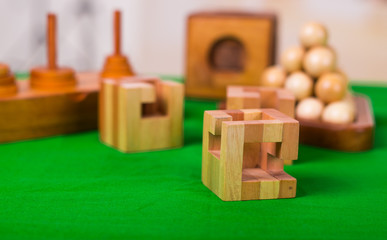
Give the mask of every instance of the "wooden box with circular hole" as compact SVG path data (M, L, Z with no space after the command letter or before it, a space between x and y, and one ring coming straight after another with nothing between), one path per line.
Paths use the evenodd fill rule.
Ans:
M229 85L258 85L262 72L268 66L274 64L276 31L276 19L275 15L271 14L247 13L243 12L202 12L190 15L188 19L187 28L186 65L186 94L190 97L214 99L224 99L226 95L226 87Z

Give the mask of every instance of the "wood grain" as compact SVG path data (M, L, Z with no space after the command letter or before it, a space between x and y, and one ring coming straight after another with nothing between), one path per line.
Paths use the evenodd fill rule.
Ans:
M6 97L0 97L0 143L31 139L71 133L96 129L98 116L97 113L98 106L99 78L98 73L80 73L76 75L78 84L75 88L52 91L47 91L31 90L29 80L17 81L18 89L18 94Z
M113 79L103 79L102 83L100 113L101 124L100 125L101 141L123 152L133 152L181 147L183 139L183 108L184 90L182 84L169 81L162 81L156 78L128 77L130 78Z
M284 159L297 156L298 148L298 126L293 126L297 121L274 109L245 109L240 110L227 110L205 111L204 117L203 134L202 171L202 182L220 198L225 201L232 201L262 199L270 199L295 197L296 183L295 179L283 172ZM288 149L293 147L296 142L295 150ZM288 128L296 128L291 132Z

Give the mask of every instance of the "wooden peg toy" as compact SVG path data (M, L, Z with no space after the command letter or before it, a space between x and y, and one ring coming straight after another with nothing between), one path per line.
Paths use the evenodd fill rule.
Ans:
M101 78L118 78L130 76L134 76L134 73L127 57L121 54L121 11L115 11L114 16L114 53L106 58L103 70L101 74Z
M276 17L272 14L266 14L235 12L201 12L190 15L188 19L187 26L186 71L186 92L188 97L218 99L224 99L226 96L226 87L229 85L258 85L260 81L262 73L266 67L274 63L276 32Z
M48 62L47 66L33 68L30 75L30 79L26 81L15 81L8 68L0 65L0 143L51 136L95 129L97 128L98 91L99 89L98 73L76 73L71 68L65 67L58 67L56 59L56 18L54 14L49 14L47 26L47 52Z
M16 94L17 92L17 87L14 75L11 72L8 66L8 65L0 63L0 98L6 96L11 96Z
M170 81L162 81L157 78L128 77L119 79L103 79L101 84L99 121L100 137L101 141L107 145L117 149L123 152L133 152L174 148L182 146L183 142L183 110L184 88L182 84Z
M227 89L226 109L230 110L245 109L273 108L274 108L292 118L294 118L295 104L296 101L294 95L289 91L285 89L268 87L234 86L229 86ZM292 160L284 160L284 162L287 166L293 164Z
M41 90L48 90L46 91L55 90L59 90L70 89L75 87L77 83L74 70L70 68L66 67L58 67L56 60L56 16L53 14L48 14L47 25L47 53L48 65L43 67L37 67L32 69L30 73L30 85L32 89Z
M275 109L247 109L243 110L226 110L206 111L204 115L202 161L202 183L224 201L232 201L265 199L294 198L296 194L296 179L284 172L283 168L284 160L295 160L298 156L298 143L299 125L297 121Z

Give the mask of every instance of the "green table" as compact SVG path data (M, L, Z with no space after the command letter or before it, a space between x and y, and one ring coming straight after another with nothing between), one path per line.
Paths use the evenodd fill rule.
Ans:
M140 237L170 239L319 239L323 238L342 239L387 239L387 212L386 208L387 182L387 88L354 86L354 90L369 95L372 99L377 125L375 147L372 151L360 153L344 153L300 145L299 160L292 166L288 166L284 169L298 180L297 198L293 199L269 200L237 202L223 202L201 183L201 143L203 110L215 109L216 104L212 102L187 100L185 114L185 144L184 148L162 151L131 154L123 154L100 143L97 131L3 145L0 146L0 239L113 239L120 238L131 239Z

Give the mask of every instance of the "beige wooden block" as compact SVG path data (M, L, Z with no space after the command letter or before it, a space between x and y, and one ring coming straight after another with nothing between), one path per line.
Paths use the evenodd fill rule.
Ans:
M256 109L240 109L240 111L242 111L244 115L244 121L261 120L262 118L262 112L260 110Z
M275 199L279 198L279 195L280 181L271 179L267 179L269 180L264 180L260 181L260 190L259 199Z
M241 200L255 200L259 199L260 189L260 182L254 181L243 181L242 184L242 193Z
M224 178L219 182L225 187L219 192L225 201L230 201L241 200L241 187L243 156L244 132L244 124L237 122L223 122L222 127L221 157L222 163L220 164L224 164ZM225 182L222 184L222 180Z
M117 91L117 85L115 80L111 79L106 79L101 82L100 98L99 101L100 106L99 117L99 125L100 135L101 141L105 142L107 145L112 146L116 145L116 129L117 125L116 112L116 108L117 104L115 96Z
M297 180L293 177L287 174L286 172L282 171L271 171L270 173L271 175L279 180L280 180L280 186L279 197L277 198L294 198L296 195Z

